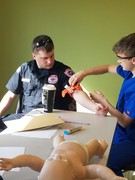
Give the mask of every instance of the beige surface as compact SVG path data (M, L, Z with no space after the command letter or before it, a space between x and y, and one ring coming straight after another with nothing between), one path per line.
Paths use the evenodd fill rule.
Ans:
M18 120L19 119L7 121L4 123L6 124L8 128L7 127L4 131L3 130L1 134L6 134L12 132L12 133L14 132L25 131L37 129L42 128L50 127L56 125L58 125L63 123L65 122L61 119L63 118L58 117L56 113L56 115L51 113L45 114L33 114L33 115L31 114L24 116Z
M109 146L103 158L99 158L95 157L90 163L95 163L106 164L107 159L109 152L114 131L116 123L116 118L110 116L106 117L99 116L94 114L87 113L83 113L67 111L61 111L53 110L55 111L51 114L56 114L66 121L70 121L70 123L63 123L65 124L60 125L59 129L56 134L63 134L64 129L68 129L82 125L82 130L72 134L65 136L66 141L67 140L74 139L83 143L84 143L94 138L99 139L103 139L107 141L109 145ZM26 147L26 149L25 153L28 153L36 155L41 157L45 159L46 158L48 157L53 149L52 142L53 139L42 139L34 138L22 137L10 135L1 135L0 138L0 146L22 146ZM8 172L4 173L3 177L7 180L13 180L11 179L20 180L36 180L38 175L38 173L33 171L28 168L22 168L20 172ZM36 111L36 113L42 113L42 110L41 112ZM86 125L84 124L88 123L91 125ZM77 122L75 123L71 123L72 122Z

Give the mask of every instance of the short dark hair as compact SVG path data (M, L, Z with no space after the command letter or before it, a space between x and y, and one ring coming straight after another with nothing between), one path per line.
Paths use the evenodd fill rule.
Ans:
M33 39L32 46L32 52L36 53L37 52L40 50L45 50L43 51L49 52L54 49L54 44L52 40L49 36L45 35L40 35L38 36Z
M117 54L119 53L123 53L127 56L130 57L134 57L135 55L135 33L131 33L133 34L130 34L121 38L113 47L113 51Z

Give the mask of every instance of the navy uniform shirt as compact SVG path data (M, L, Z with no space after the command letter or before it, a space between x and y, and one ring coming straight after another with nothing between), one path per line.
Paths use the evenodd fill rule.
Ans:
M43 107L42 102L42 87L46 84L53 84L56 88L56 94L54 106L55 109L70 110L75 110L76 108L74 99L69 96L68 94L63 98L61 93L64 88L65 85L68 84L69 77L73 76L73 72L70 67L69 67L58 61L54 62L53 68L49 69L40 69L38 68L35 60L30 61L22 64L16 71L10 79L6 85L6 88L12 92L18 95L23 94L23 112L25 113L30 111L35 108L38 108Z

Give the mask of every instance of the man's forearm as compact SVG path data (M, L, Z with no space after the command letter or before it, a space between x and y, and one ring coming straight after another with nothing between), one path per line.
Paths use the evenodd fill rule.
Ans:
M4 96L1 101L0 104L0 116L4 116L3 115L9 108L15 99L16 95L10 91L8 91Z
M103 74L108 72L108 65L103 65L105 66L99 66L88 69L83 70L81 71L84 76L84 77L88 75L94 75Z
M108 102L109 112L111 115L116 117L118 122L121 126L125 128L126 127L132 123L132 119L128 117L125 113L122 113L119 111L109 103Z

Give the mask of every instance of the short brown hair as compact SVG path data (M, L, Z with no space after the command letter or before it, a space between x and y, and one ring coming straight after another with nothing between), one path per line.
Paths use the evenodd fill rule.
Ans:
M133 57L135 56L135 33L133 33L128 35L124 37L123 37L113 46L113 50L116 54L120 53L124 53L126 56Z
M33 39L32 46L32 52L36 53L37 52L40 50L45 50L43 51L49 52L54 49L54 44L52 40L49 36L45 35L40 35L38 36Z

